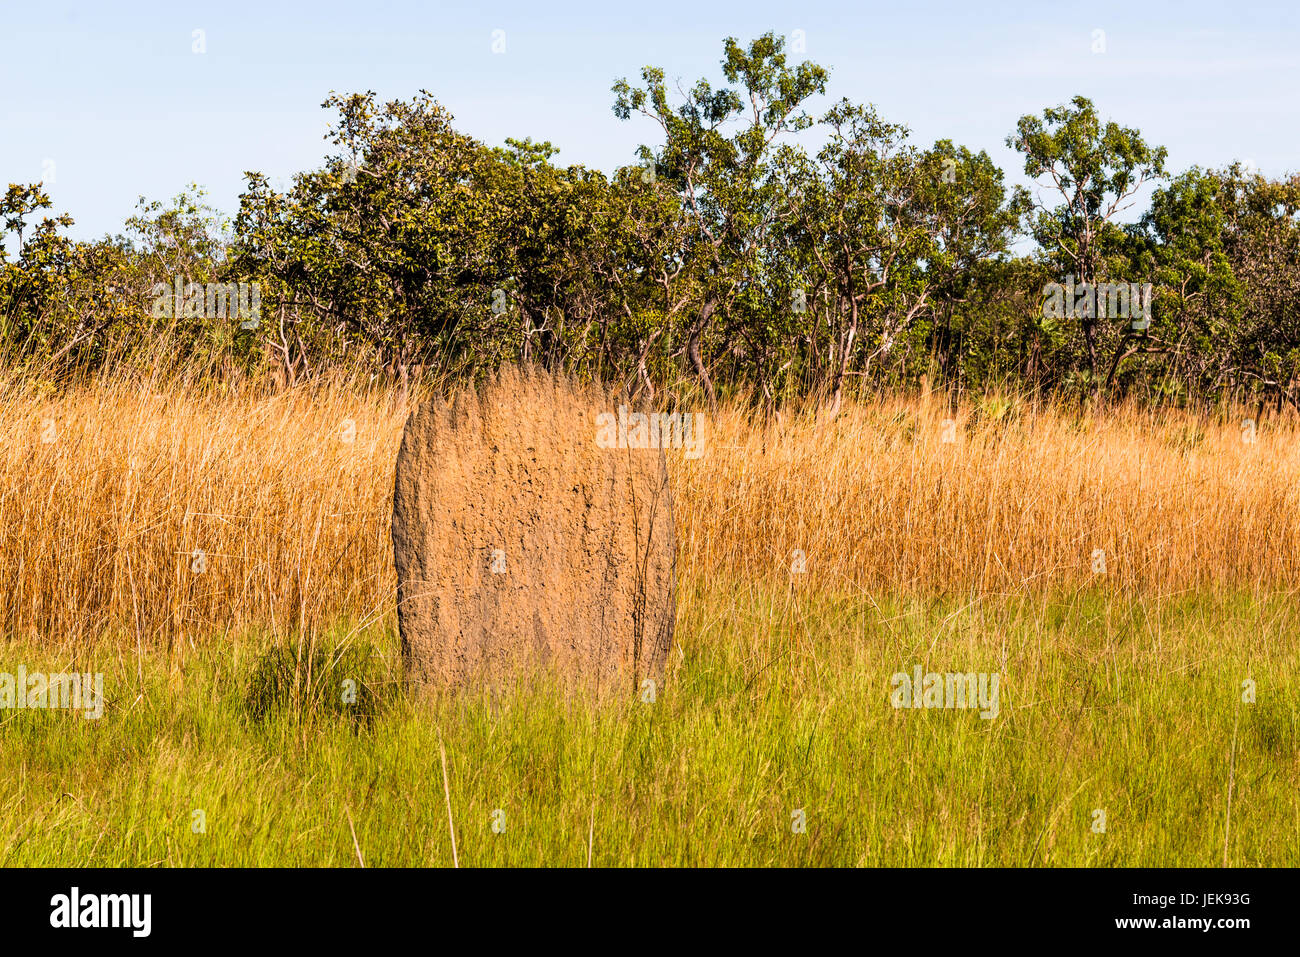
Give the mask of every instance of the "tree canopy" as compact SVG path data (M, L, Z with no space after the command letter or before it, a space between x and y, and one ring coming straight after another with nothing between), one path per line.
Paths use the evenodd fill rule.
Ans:
M138 355L205 362L213 369L271 370L289 384L349 361L405 382L420 374L475 375L506 361L526 361L620 383L630 397L674 397L709 403L735 391L771 406L810 395L836 410L849 389L904 387L924 376L948 389L1012 388L1098 400L1115 394L1182 403L1247 398L1300 403L1300 176L1271 181L1240 167L1167 171L1167 153L1081 96L1016 120L1006 144L1021 153L1034 191L1011 187L990 156L945 139L926 147L869 103L823 101L831 81L823 66L791 60L781 37L770 32L748 43L725 39L719 75L684 86L651 65L612 86L614 118L642 124L648 139L624 168L606 172L560 164L554 144L513 139L492 147L457 130L451 113L429 93L381 104L373 92L329 95L328 151L319 168L298 173L282 191L251 170L236 215L225 222L195 186L167 204L143 200L120 236L75 243L40 184L11 184L0 203L0 337L9 363L49 378ZM256 315L212 313L210 288L256 288ZM153 290L178 288L178 310L150 311ZM1065 312L1044 308L1053 288L1070 290ZM1136 323L1127 311L1149 306L1149 320ZM1148 209L1126 213L1149 193Z

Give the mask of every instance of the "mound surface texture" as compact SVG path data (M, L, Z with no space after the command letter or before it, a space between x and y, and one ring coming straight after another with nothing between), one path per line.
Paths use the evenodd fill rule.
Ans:
M408 681L415 686L482 683L498 687L540 670L599 691L633 692L647 676L660 681L671 639L675 612L674 529L665 455L663 449L607 448L597 444L597 416L617 404L608 394L544 374L508 368L480 387L423 402L407 420L397 460L392 531L398 586L398 621Z

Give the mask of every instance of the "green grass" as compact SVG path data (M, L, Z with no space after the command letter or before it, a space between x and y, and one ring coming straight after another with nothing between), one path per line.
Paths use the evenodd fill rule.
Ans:
M958 601L873 595L819 595L697 584L686 589L669 674L653 705L636 699L596 705L535 688L502 697L453 692L417 705L403 697L392 627L323 635L307 647L257 634L223 636L137 659L133 641L80 651L14 641L0 647L0 671L103 670L108 703L99 721L66 712L0 710L0 866L353 866L416 865L449 866L453 860L439 744L445 744L452 816L461 866L761 865L1300 865L1300 613L1289 596L1134 599L1097 593ZM894 710L889 677L918 663L925 671L999 672L1000 714L986 721L970 710ZM339 690L347 677L357 682L357 705L343 704ZM1242 681L1257 682L1256 703L1242 703ZM1106 811L1106 833L1093 833L1094 808ZM791 832L795 809L806 814L806 833ZM205 812L205 830L194 833L194 810ZM498 808L506 827L492 831Z

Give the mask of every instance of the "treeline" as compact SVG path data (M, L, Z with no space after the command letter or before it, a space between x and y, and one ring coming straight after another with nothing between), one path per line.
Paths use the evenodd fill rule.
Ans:
M851 389L906 386L924 375L949 390L1009 389L1093 399L1126 396L1176 404L1300 399L1300 175L1274 182L1240 167L1169 174L1164 149L1100 115L1085 97L1021 118L1007 138L1039 189L1010 188L990 157L945 140L918 148L906 128L846 99L815 116L808 104L828 89L823 67L787 61L782 39L769 33L746 46L726 40L720 87L703 80L681 93L654 67L613 85L613 114L653 132L635 163L612 174L553 163L555 147L526 140L491 148L456 130L451 115L428 94L380 105L372 93L330 97L332 155L280 192L260 173L248 172L236 219L223 222L195 188L166 206L144 201L122 235L87 243L66 238L70 217L41 217L51 203L39 185L10 185L0 211L0 335L10 366L48 378L141 356L226 370L269 371L289 385L350 361L405 383L418 374L470 375L511 359L621 382L633 396L693 393L703 403L737 390L772 405L810 395L835 407ZM1155 189L1140 220L1123 215L1148 183Z

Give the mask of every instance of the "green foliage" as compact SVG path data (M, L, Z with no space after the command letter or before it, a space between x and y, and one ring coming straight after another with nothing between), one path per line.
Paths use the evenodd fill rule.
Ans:
M289 645L272 647L262 654L248 681L245 699L246 714L255 722L261 723L278 714L288 714L298 720L343 718L358 726L371 724L380 710L382 679L372 661L373 651L368 644L341 645L332 650L313 644L305 648Z
M138 354L169 365L208 368L253 367L257 353L250 336L239 337L235 318L212 321L203 315L187 316L182 310L159 322L150 311L162 285L172 292L178 279L185 286L229 281L225 255L230 240L217 212L203 202L203 191L194 185L166 205L141 198L135 215L126 221L127 234L89 242L74 242L59 233L74 223L71 217L45 218L32 230L28 221L34 212L50 207L49 197L38 188L11 185L0 209L4 217L0 243L11 233L17 252L11 258L0 244L0 339L8 360L37 377L76 367L96 367Z
M1036 203L1028 226L1044 257L1061 279L1068 274L1085 284L1128 279L1114 274L1114 267L1125 260L1126 233L1113 218L1131 206L1139 190L1148 182L1165 177L1166 148L1148 146L1138 131L1112 122L1102 123L1091 100L1077 95L1069 104L1045 109L1041 117L1026 115L1019 120L1016 133L1008 137L1007 144L1025 155L1024 173L1043 183L1062 201L1057 206ZM1082 347L1081 367L1072 377L1096 395L1101 391L1101 355L1108 350L1119 356L1131 331L1127 321L1117 329L1103 317L1090 315L1079 318Z
M51 203L39 185L11 185L0 206L0 335L9 361L39 380L137 358L231 374L271 370L286 385L348 361L405 383L418 375L476 376L506 361L526 361L621 383L631 398L713 402L720 393L746 393L770 408L810 395L837 406L848 389L911 386L924 373L946 389L1127 394L1178 404L1248 398L1300 402L1300 178L1274 182L1241 170L1189 170L1153 192L1146 216L1125 226L1117 221L1145 190L1167 179L1165 149L1101 115L1084 96L1020 119L1009 139L1041 191L1010 188L990 157L943 138L928 149L910 143L908 128L848 99L814 110L830 81L823 66L788 59L782 38L769 32L747 44L725 40L719 80L703 78L683 90L654 65L613 85L615 117L648 120L656 138L638 149L639 163L608 174L559 163L552 143L513 139L492 148L456 130L453 116L428 93L381 104L372 92L328 97L330 155L281 190L251 171L234 220L225 223L194 186L167 205L142 199L124 235L81 244L66 237L70 216L37 218ZM1150 282L1154 288L1150 325L1135 329L1127 318L1045 314L1044 289L1071 277L1079 283ZM262 321L248 324L187 309L163 316L149 309L159 283L244 283L260 291ZM1026 256L1012 252L1023 235L1037 244Z

